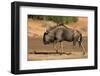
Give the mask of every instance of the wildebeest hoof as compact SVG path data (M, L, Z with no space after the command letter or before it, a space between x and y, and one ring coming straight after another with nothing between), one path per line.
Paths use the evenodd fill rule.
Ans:
M83 55L85 55L85 52L83 52Z
M59 55L62 55L64 53L58 52Z
M71 52L67 52L69 53L65 53L68 55L73 54Z
M57 49L56 51L57 55L59 53Z
M61 55L64 53L59 53Z

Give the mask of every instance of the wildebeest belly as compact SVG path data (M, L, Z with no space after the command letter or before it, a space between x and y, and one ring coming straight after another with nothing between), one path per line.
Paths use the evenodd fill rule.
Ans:
M63 37L65 41L69 41L69 42L73 41L73 33L71 32L65 32L63 35Z

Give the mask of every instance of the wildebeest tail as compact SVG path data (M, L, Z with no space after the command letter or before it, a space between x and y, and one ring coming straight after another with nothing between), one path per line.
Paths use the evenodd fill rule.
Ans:
M80 34L79 41L79 46L83 45L82 44L82 34Z

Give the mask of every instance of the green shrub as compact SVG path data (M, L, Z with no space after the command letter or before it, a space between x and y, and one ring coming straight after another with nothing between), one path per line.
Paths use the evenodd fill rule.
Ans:
M42 20L53 21L57 23L63 23L68 24L73 22L77 22L78 21L78 17L68 16L47 16L37 15L39 16L35 15L30 15L27 17L34 19L32 20L37 19Z

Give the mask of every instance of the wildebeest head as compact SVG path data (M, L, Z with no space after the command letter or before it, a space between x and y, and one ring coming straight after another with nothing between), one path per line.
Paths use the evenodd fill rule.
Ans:
M43 36L43 42L44 44L48 44L54 42L54 36L49 32L45 32Z

